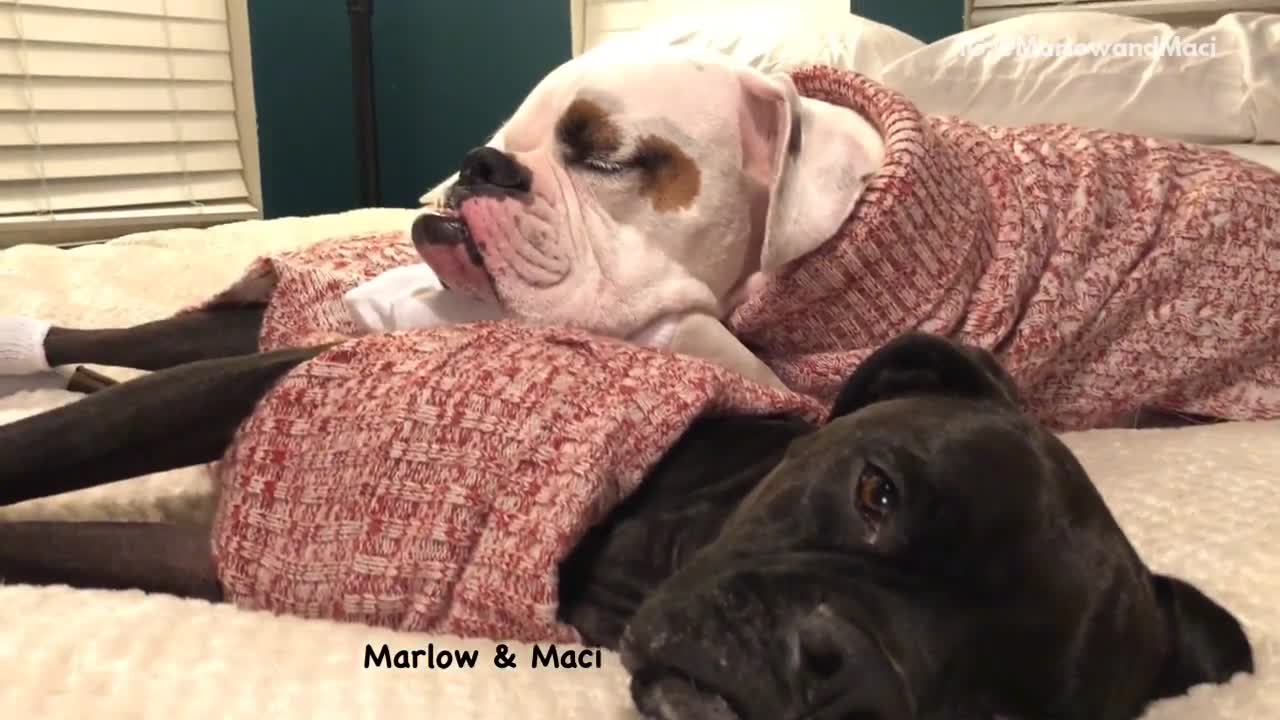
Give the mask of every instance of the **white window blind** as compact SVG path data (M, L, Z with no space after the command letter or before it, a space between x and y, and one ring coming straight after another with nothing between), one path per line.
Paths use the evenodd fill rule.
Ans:
M220 0L0 0L0 245L67 238L66 229L97 234L100 239L147 227L204 225L258 216L256 139L245 115L253 112L247 57L247 25L234 33L236 1ZM233 34L243 34L244 58L238 63L233 56Z

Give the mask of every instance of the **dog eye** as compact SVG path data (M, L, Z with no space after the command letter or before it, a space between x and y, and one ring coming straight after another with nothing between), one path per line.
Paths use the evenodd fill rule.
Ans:
M589 170L599 173L606 174L614 174L621 173L629 167L626 164L614 161L594 159L588 159L581 162L582 166Z
M897 508L899 496L897 487L884 473L868 463L864 468L857 481L856 500L859 510L871 520L882 521Z

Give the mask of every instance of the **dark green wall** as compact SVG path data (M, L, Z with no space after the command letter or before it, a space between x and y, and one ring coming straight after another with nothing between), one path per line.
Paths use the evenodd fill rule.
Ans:
M355 208L359 197L353 146L353 111L351 101L350 49L344 0L252 0L249 4L253 66L265 215L269 217L317 214Z
M932 42L963 30L964 0L851 0L851 8L854 13L896 28L908 33L927 43Z
M374 21L376 83L381 151L382 205L411 207L424 190L451 173L466 150L483 142L543 74L572 55L567 0L376 0ZM353 135L349 34L345 0L255 0L249 3L265 212L267 217L321 214L360 206ZM854 12L899 28L927 42L961 30L963 0L850 0Z
M375 19L375 56L384 206L413 206L423 192L455 171L466 150L484 143L535 85L549 71L572 56L568 0L377 0Z
M482 143L542 75L572 55L568 2L558 0L376 0L374 17L375 65L383 206L412 206L423 191L452 172L467 149ZM360 206L353 134L349 34L345 0L257 0L250 3L255 90L258 115L265 211L267 217L335 212Z

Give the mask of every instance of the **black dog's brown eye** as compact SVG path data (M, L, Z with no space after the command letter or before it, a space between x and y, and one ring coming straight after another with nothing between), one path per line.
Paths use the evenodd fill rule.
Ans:
M897 508L898 500L898 490L891 480L875 467L867 464L859 477L856 492L856 497L859 510L874 520L882 520Z

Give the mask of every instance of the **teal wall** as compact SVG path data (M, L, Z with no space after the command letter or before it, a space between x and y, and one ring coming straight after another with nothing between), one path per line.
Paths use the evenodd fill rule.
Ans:
M344 0L254 0L249 3L252 54L265 216L270 217L317 214L349 209L358 205L359 193L353 145L353 110L351 100L350 48Z
M569 4L566 0L377 0L375 19L375 59L384 206L412 206L426 190L455 171L467 149L483 144L545 74L572 56Z
M851 0L851 8L854 13L896 28L908 33L927 43L963 30L964 0Z
M450 174L467 149L482 143L542 75L572 55L567 0L376 0L374 20L376 88L383 206L412 206L423 191ZM345 210L360 206L353 132L349 34L345 0L259 0L249 3L265 212L268 217L317 214Z
M377 0L374 19L376 83L383 206L412 206L422 192L451 173L467 149L482 143L542 75L572 55L567 0ZM345 0L256 0L249 4L265 213L269 217L320 214L360 206L353 134L349 34ZM930 41L961 30L963 0L851 0L852 11Z

